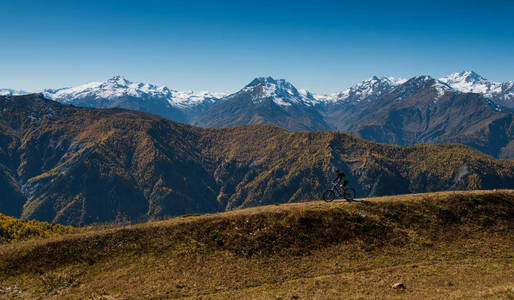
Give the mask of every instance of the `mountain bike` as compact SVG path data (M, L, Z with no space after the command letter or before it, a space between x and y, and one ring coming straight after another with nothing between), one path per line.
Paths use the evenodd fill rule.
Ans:
M343 198L348 201L352 201L355 197L356 193L354 189L350 187L345 188L341 186L341 190L340 188L340 184L334 183L333 183L331 188L325 191L322 196L324 201L329 202L333 201L336 197L336 195Z

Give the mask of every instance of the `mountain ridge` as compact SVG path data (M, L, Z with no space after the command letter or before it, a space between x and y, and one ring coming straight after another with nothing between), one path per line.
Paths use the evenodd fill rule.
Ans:
M0 88L0 96L7 96L22 95L29 94L31 93L21 90L12 89L6 88Z
M66 104L73 104L79 106L101 108L112 108L116 107L130 109L157 114L170 119L184 122L189 119L188 115L205 106L214 102L219 98L225 95L224 93L215 93L171 90L165 86L158 86L151 84L134 82L127 80L124 76L117 75L105 81L93 82L71 88L51 89L42 90L43 95L48 98Z
M103 108L118 107L152 113L174 120L202 127L214 127L218 128L252 124L272 124L294 131L341 130L378 142L406 145L425 143L463 143L496 157L514 158L514 145L511 102L513 82L499 83L489 81L472 71L465 71L437 79L425 75L417 76L408 80L389 77L372 77L338 94L319 96L297 88L287 80L268 77L257 77L239 91L229 94L178 92L165 87L131 82L119 75L103 82L96 82L73 88L54 90L46 90L43 94L64 103L71 103L79 106Z
M457 91L465 93L469 92L482 94L485 97L496 103L510 108L514 108L514 81L509 81L501 83L488 80L473 71L463 71L461 72L452 74L448 76L444 77L438 80L447 84Z
M98 87L97 98L102 98L100 95L105 92L104 98L115 96L115 92L109 93L108 89L104 89L107 82L116 82L121 86L131 90L125 93L137 96L137 87L143 92L156 94L161 93L160 97L168 97L170 104L184 108L189 108L201 104L205 101L222 98L234 93L207 92L179 91L170 89L165 86L157 86L152 84L144 83L132 82L119 74L105 81L91 82L71 88L47 89L40 91L47 97L54 100L65 103L69 103L80 96L75 93L79 92L83 92L89 88ZM514 98L513 80L502 83L488 80L482 76L473 71L463 71L450 74L435 80L443 82L456 91L465 93L470 92L479 93L494 101L500 99L503 105ZM374 91L373 86L388 86L395 87L407 81L405 78L385 77L372 76L370 78L357 83L351 87L333 94L314 94L307 91L298 89L303 94L309 94L315 98L318 102L333 101L343 101L357 94L363 96L360 100L383 92L379 89ZM0 89L6 95L13 93L17 95L31 93L20 90ZM243 89L250 85L254 82L265 79L272 81L278 81L269 75L268 77L257 77L244 87ZM296 89L291 83L283 79L277 79L292 88ZM506 95L499 95L502 91ZM96 92L91 89L90 92Z
M510 188L514 186L514 162L510 160L498 160L463 145L421 145L404 147L373 143L351 135L332 131L310 132L291 132L273 125L250 125L221 129L199 128L146 113L115 108L111 109L86 108L60 104L38 95L0 97L0 165L2 169L0 184L2 194L7 196L0 201L0 212L29 219L68 224L84 224L120 220L138 221L157 217L220 211L266 204L307 201L317 198L332 178L334 168L345 171L350 177L359 196L367 196L458 189Z

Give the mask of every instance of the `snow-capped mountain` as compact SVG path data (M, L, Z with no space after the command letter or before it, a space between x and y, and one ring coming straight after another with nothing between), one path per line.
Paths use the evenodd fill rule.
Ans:
M372 101L381 95L389 92L396 87L408 80L401 78L372 76L372 77L338 93L327 95L316 95L316 99L321 103L326 102L340 102L357 103L363 101Z
M173 91L172 96L170 102L173 106L184 109L190 109L202 105L210 104L215 102L226 95L226 93L218 92L210 92L206 91L196 92L191 90L187 91Z
M428 76L416 76L394 88L390 91L379 96L373 101L362 101L357 105L348 105L343 101L327 107L322 111L323 119L333 128L354 134L368 140L390 144L407 145L433 143L460 143L468 145L493 156L510 158L514 156L514 137L510 129L514 124L512 113L503 109L480 94L460 92L443 82Z
M20 95L24 95L29 93L21 90L9 89L0 89L0 96L7 96Z
M302 105L312 105L317 102L318 102L311 93L305 90L298 90L289 82L283 79L275 79L271 77L257 77L251 82L238 92L228 96L229 97L237 97L243 94L249 94L253 102L258 103L263 101L266 99L271 99L276 104L281 106Z
M482 95L489 100L493 102L491 105L499 104L510 108L514 108L514 82L512 81L501 83L488 80L473 71L464 71L449 75L439 79L435 79L434 86L437 90L440 96L446 91L454 91L464 93L477 93ZM390 77L380 77L374 76L340 92L327 95L314 95L319 103L348 103L353 104L363 102L369 102L373 101L381 96L390 92L407 81L407 79ZM430 76L416 76L419 77L424 77L432 79Z
M187 122L191 113L195 113L209 105L215 102L225 94L221 93L215 93L171 90L165 86L158 86L146 83L131 82L122 76L115 76L105 81L93 82L75 87L56 89L47 89L42 92L44 96L53 100L63 103L89 107L104 108L122 108L142 111L155 114L178 121Z
M166 87L145 83L132 82L121 76L115 76L105 81L93 82L74 87L55 89L48 89L41 91L46 97L63 103L102 108L117 107L142 110L157 113L161 110L165 111L171 109L189 113L193 111L198 112L222 98L227 97L226 93L179 91L173 90ZM233 97L243 94L251 94L252 101L263 101L263 99L271 99L274 103L283 107L293 105L303 105L310 106L322 104L336 104L340 103L353 104L374 101L382 95L387 94L408 80L401 78L374 76L338 93L326 95L314 95L305 90L295 88L291 83L283 79L274 79L270 77L260 77L256 78L241 90L228 96ZM481 94L492 102L514 109L514 81L502 83L490 81L472 71L466 71L449 75L436 81L435 85L440 95L449 90L465 93L472 92ZM10 95L25 94L28 92L8 89L0 89L0 95ZM167 112L158 114L168 116ZM144 106L155 106L150 109ZM159 110L158 106L163 106Z
M105 81L89 83L75 87L56 89L47 89L42 92L47 97L58 102L67 103L98 107L112 107L117 106L119 99L126 98L133 98L138 100L142 106L146 102L159 100L172 106L177 108L184 109L201 104L205 101L211 102L225 95L222 93L213 93L205 92L195 93L191 91L182 92L171 90L164 86L158 86L146 83L131 82L122 76L115 76Z
M398 101L411 95L416 94L421 90L425 90L429 93L435 91L434 95L432 97L432 102L436 102L441 97L448 91L456 92L452 87L439 80L427 75L419 75L421 76L416 76L392 88L389 92L393 93L397 93L402 95L398 97Z
M445 83L457 91L465 93L478 93L498 104L511 108L514 108L514 82L512 81L501 83L488 80L473 71L462 71L464 72L455 73L439 79L439 81Z
M257 77L239 91L221 99L209 107L200 114L193 116L191 123L195 125L207 127L227 127L239 125L254 124L260 124L264 123L277 125L290 130L323 130L330 129L328 125L324 122L320 112L314 107L318 100L314 98L312 94L306 91L297 89L289 82L283 79L275 79L271 77Z
M43 91L44 96L53 100L64 103L73 103L85 98L87 98L91 101L97 100L103 102L110 99L116 99L122 97L138 97L143 101L149 98L156 98L171 99L172 93L166 86L158 87L150 84L136 83L131 82L122 76L115 76L105 81L88 83L75 87L55 89L47 89Z
M174 120L205 127L226 127L251 124L272 124L291 130L341 130L355 134L363 138L386 143L406 145L421 143L439 143L454 142L467 144L489 154L499 157L514 157L514 139L511 135L512 117L511 110L514 106L514 85L512 81L502 83L492 82L473 72L468 71L454 74L438 79L427 76L417 76L408 80L374 76L336 94L321 96L316 96L305 90L298 89L286 80L269 77L257 77L239 91L231 94L186 91L180 92L156 85L132 82L120 76L71 88L49 89L43 91L44 96L65 103L100 108L118 107L152 113ZM22 92L2 90L8 95Z

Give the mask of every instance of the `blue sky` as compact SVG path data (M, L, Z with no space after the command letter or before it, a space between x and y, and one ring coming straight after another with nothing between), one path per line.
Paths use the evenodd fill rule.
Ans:
M86 82L103 80L119 73L131 80L166 85L170 88L234 92L257 76L270 76L287 79L297 86L315 92L336 92L373 75L403 77L426 74L437 77L464 70L473 70L489 79L499 81L514 80L514 1L441 1L437 0L425 1L279 1L201 1L197 0L171 1L94 1L27 1L1 0L0 5L0 87L32 90L78 85Z

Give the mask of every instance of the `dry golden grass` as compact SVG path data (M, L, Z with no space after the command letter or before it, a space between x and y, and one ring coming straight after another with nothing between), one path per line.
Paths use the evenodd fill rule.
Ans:
M332 203L316 202L266 206L209 215L183 217L118 228L91 228L88 232L48 239L13 243L0 247L0 299L159 299L176 298L207 299L388 299L466 299L475 298L498 299L514 299L514 191L498 191L454 192L408 195L363 199L350 203L338 201ZM405 290L392 289L391 285L400 281L407 285Z

